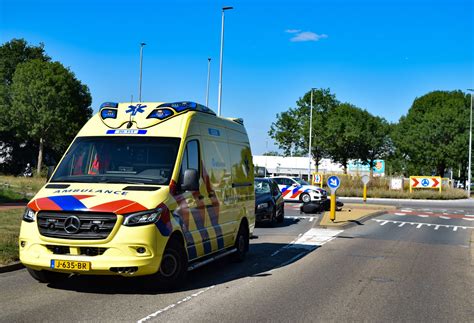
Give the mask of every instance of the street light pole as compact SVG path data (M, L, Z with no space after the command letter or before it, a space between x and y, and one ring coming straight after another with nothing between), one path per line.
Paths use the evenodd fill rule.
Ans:
M206 107L210 106L208 104L209 92L210 76L210 70L211 58L208 58L208 68L207 79L206 96Z
M471 100L470 109L470 119L469 138L469 146L468 175L468 198L470 198L471 188L471 164L472 144L472 123L473 103L473 95L474 89L466 89L471 92L470 95Z
M224 27L225 15L225 11L233 9L233 7L223 7L222 10L222 17L221 36L220 57L219 79L218 100L218 116L222 115L221 114L221 110L222 90L222 84L223 64L223 59L224 39Z
M145 43L141 43L140 46L140 66L139 83L139 102L141 102L142 94L142 71L143 53L143 48L146 44Z
M311 152L312 142L312 123L313 103L313 88L311 88L311 96L310 111L309 130L309 139L308 158L309 162L308 169L308 180L310 183L311 185L311 162L312 156Z

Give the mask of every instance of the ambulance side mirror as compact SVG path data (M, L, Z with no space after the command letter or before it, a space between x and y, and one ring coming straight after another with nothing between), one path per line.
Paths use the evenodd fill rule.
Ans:
M47 176L46 180L49 181L54 171L55 167L56 166L48 166L47 171Z
M199 175L197 170L193 169L186 169L184 173L183 184L182 182L181 189L183 191L198 191L199 189Z

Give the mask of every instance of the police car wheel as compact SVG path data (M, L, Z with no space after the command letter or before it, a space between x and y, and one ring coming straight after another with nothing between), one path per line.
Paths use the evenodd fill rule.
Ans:
M69 274L55 272L40 270L36 270L29 268L27 268L27 270L32 277L38 281L42 283L57 283L62 281L68 278Z
M305 193L303 193L300 198L302 202L307 203L311 201L311 198L309 194Z
M160 286L165 288L169 288L176 287L184 281L187 271L187 258L186 253L183 246L179 240L172 238L169 242L164 252L158 273Z
M244 224L245 223L241 223L237 236L235 244L235 248L238 250L233 254L233 260L237 262L241 262L245 260L245 257L248 250L249 242L249 235L248 230Z

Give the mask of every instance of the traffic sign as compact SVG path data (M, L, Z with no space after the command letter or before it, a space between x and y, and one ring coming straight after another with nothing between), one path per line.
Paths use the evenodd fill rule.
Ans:
M418 188L423 189L438 189L441 193L442 187L442 180L440 176L410 176L410 191L411 193L412 189Z
M323 183L323 178L322 174L318 173L313 173L313 184L317 184L322 185Z
M333 190L335 191L339 188L340 184L340 179L336 176L332 176L328 178L327 184L331 190L332 192Z
M363 184L365 185L368 184L368 183L370 179L368 175L363 175L361 179Z

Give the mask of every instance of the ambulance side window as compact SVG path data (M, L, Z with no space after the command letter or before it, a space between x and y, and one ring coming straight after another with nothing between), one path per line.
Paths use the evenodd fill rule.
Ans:
M187 169L193 169L197 170L200 175L199 159L200 161L199 154L199 145L197 140L192 140L187 143L185 151L183 156L181 168L180 172L180 176L181 180L183 175L184 177L184 171Z

